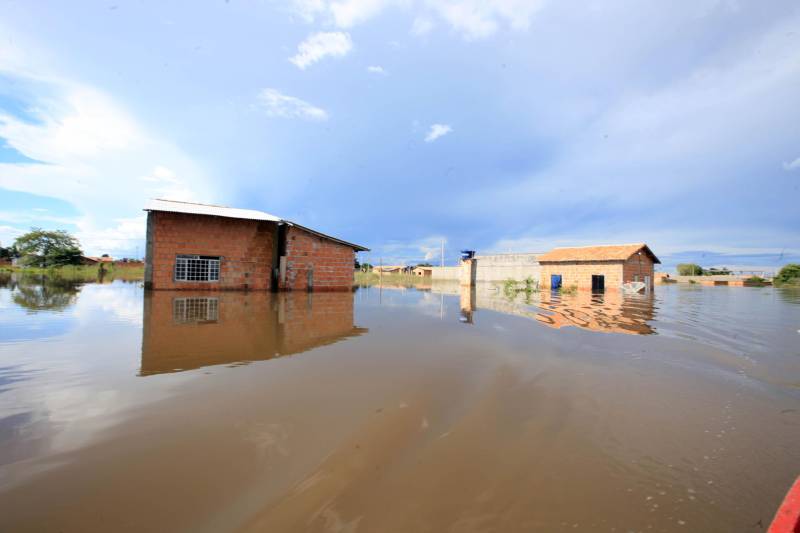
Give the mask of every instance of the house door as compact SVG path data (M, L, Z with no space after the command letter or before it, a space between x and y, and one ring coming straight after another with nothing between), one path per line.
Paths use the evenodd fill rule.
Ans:
M562 284L562 276L557 274L552 274L551 277L551 289L557 289L561 288Z
M592 292L604 292L604 275L592 275Z

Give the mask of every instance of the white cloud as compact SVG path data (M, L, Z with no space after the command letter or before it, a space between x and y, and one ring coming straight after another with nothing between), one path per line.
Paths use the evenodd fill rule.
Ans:
M24 233L25 231L15 227L6 225L0 225L0 245L5 246L11 245L16 238Z
M446 124L437 124L439 123L431 125L430 129L425 138L425 142L431 143L435 141L441 137L450 133L453 131L451 126Z
M178 184L182 183L176 176L172 170L162 166L156 166L151 173L140 178L143 181L158 183L167 183Z
M294 0L291 4L291 10L306 22L311 24L320 15L324 13L329 9L325 0Z
M158 195L166 198L206 201L214 199L214 190L203 169L167 140L150 132L106 93L88 85L54 76L31 55L10 62L0 54L0 73L18 83L8 86L19 92L11 95L30 102L27 112L33 120L23 120L14 115L0 112L0 135L12 149L45 164L0 163L0 187L63 200L73 206L81 215L66 217L29 210L30 224L51 227L78 226L77 235L88 254L128 252L145 239L142 225L134 231L130 223L118 217L139 214L147 198ZM176 179L178 175L193 176L191 189ZM19 227L25 217L17 215L12 222ZM142 176L160 178L158 182L142 180ZM31 93L31 85L40 90Z
M327 1L321 0L294 0L293 11L309 23L321 18L341 29L349 29L375 18L390 6L397 6L415 11L415 17L411 31L413 35L423 35L429 33L436 26L434 18L441 19L453 29L468 39L477 39L492 36L504 23L514 30L525 30L529 27L531 18L543 7L545 0L341 0Z
M476 39L488 37L496 32L502 22L506 22L514 30L525 30L529 27L530 21L534 14L541 9L544 3L542 0L469 0L447 1L429 0L428 4L432 10L436 12L457 31L461 32L466 39Z
M788 171L793 170L800 168L800 157L799 157L794 160L790 162L784 162L783 164L783 168Z
M323 121L328 119L328 113L324 110L296 97L285 95L273 88L265 88L259 93L258 98L261 105L269 116L285 118L297 118L306 120Z
M85 217L78 221L78 230L75 235L85 247L89 244L92 249L104 253L110 253L116 250L123 250L129 255L137 255L139 259L145 254L142 240L146 231L146 215L143 214L137 217L113 219L112 224L102 225L89 216Z
M356 25L364 22L372 18L378 14L386 7L395 2L384 0L343 0L330 3L330 11L337 26L343 28L350 28Z
M311 35L305 40L299 44L297 54L288 59L299 68L303 70L326 57L342 57L348 54L351 50L353 45L350 35L344 32L319 32Z
M429 33L433 29L435 25L431 18L424 16L419 16L414 19L411 30L412 34L420 36Z
M371 73L383 75L387 75L388 74L384 68L380 66L367 66L367 71Z
M384 264L405 264L422 259L433 263L438 264L441 257L443 243L447 248L447 240L444 236L438 235L432 235L418 240L406 242L392 242L385 244L378 250L373 250L368 256L373 264L377 264L376 257L380 257ZM453 251L446 248L445 251L446 256L453 255Z

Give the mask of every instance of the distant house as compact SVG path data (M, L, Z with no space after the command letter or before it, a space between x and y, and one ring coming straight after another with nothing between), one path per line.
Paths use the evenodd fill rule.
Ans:
M654 284L654 265L661 262L645 243L620 245L556 248L538 257L541 268L540 285L545 288L553 288L574 286L580 289L599 291L610 289L619 289L623 283L639 281L645 283L648 289L652 289Z
M432 277L433 273L433 267L423 266L417 266L412 268L411 273L416 276L425 277Z
M411 267L402 265L383 265L379 266L373 266L373 272L377 274L383 273L384 274L402 274L407 273L411 271Z
M355 252L369 250L364 247L330 236L262 211L165 200L151 200L148 204L145 273L145 287L151 289L182 289L209 290L232 289L277 290L347 290L352 289Z
M102 263L109 264L114 262L114 259L111 257L106 255L101 257L93 256L81 256L80 260L81 264L86 265L94 265Z

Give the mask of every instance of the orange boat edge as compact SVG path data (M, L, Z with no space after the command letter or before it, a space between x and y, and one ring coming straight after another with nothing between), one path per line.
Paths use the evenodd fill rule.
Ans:
M768 530L768 533L800 533L800 477L799 475L790 489L778 510Z

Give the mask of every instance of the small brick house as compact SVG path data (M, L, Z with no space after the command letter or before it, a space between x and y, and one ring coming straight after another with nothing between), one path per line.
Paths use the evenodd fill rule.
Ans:
M544 288L573 287L586 290L601 291L608 289L618 289L625 283L638 281L645 283L647 290L652 290L654 285L654 265L661 263L645 243L620 245L556 248L538 257L541 268L540 286Z
M261 211L158 199L148 202L145 274L145 289L196 290L288 290L327 291L352 289L355 253L369 249L327 235Z

